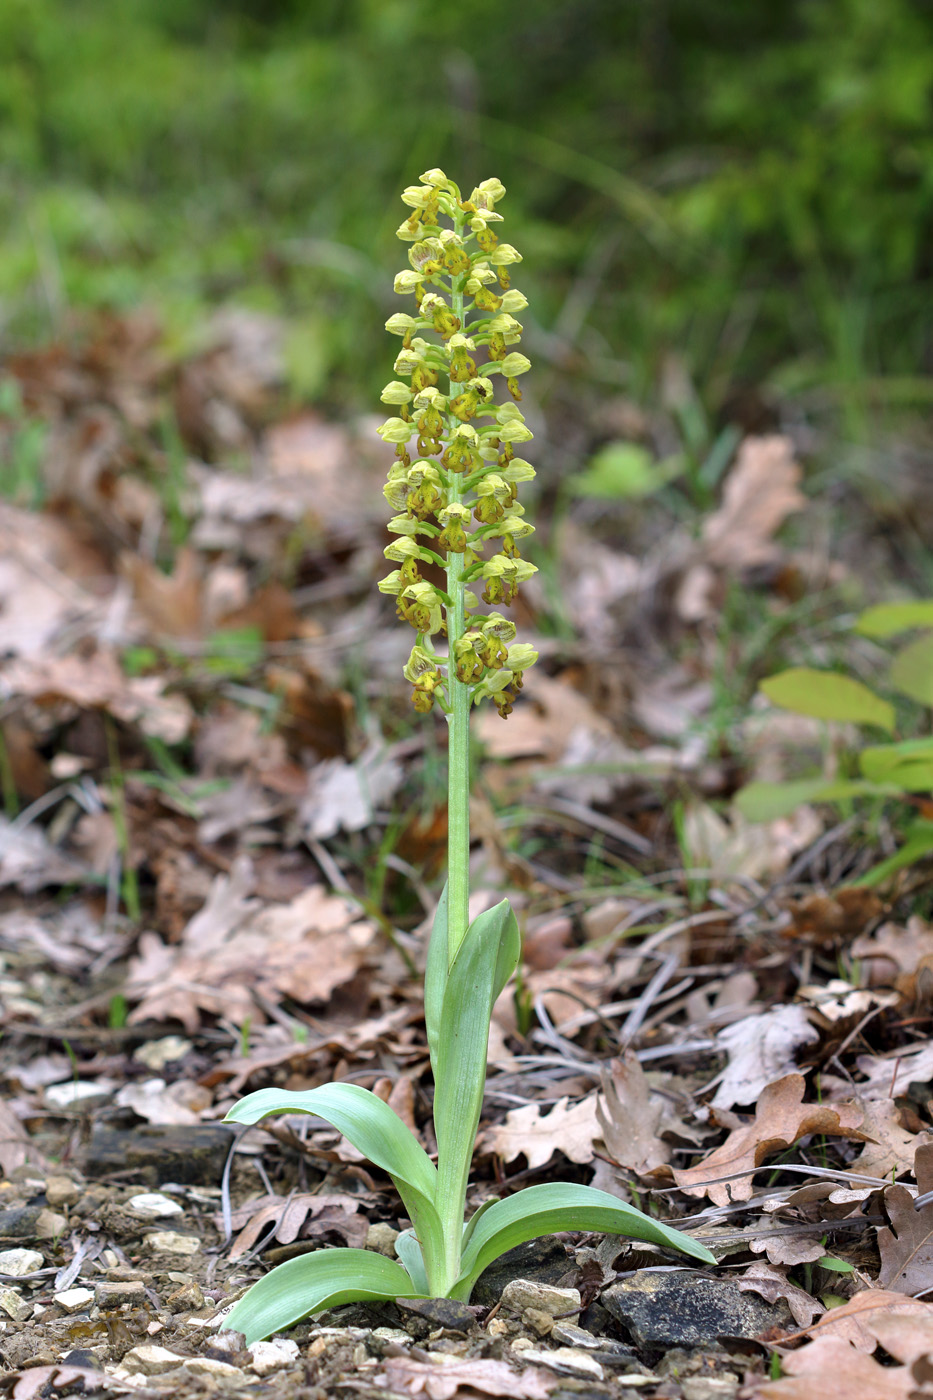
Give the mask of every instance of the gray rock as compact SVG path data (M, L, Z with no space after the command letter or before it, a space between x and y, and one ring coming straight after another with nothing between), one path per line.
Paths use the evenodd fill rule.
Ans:
M410 1299L400 1298L396 1304L406 1324L406 1330L417 1339L425 1338L430 1331L440 1328L467 1333L477 1320L478 1308L448 1298L430 1299Z
M601 1296L602 1305L641 1350L658 1353L674 1346L709 1347L729 1338L754 1339L771 1327L791 1328L793 1323L789 1309L783 1299L773 1305L760 1297L740 1290L735 1282L708 1278L688 1271L649 1271L645 1270L610 1286Z
M535 1309L548 1314L554 1319L566 1315L576 1316L580 1312L581 1296L577 1289L561 1288L535 1280L524 1278L514 1278L505 1285L501 1297L501 1304L504 1309L522 1314L529 1309Z
M87 1177L103 1177L115 1172L135 1171L146 1186L156 1187L164 1182L215 1186L219 1183L235 1129L230 1125L212 1123L189 1126L147 1124L127 1131L98 1125L93 1128L90 1141L82 1157L81 1167Z
M574 1267L562 1243L552 1237L546 1236L531 1241L505 1253L485 1270L478 1279L471 1295L471 1303L491 1306L498 1302L506 1284L516 1278L529 1279L542 1284L557 1285Z

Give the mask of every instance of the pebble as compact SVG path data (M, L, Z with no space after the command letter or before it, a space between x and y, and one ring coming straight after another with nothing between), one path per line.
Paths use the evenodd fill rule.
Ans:
M591 1356L584 1351L573 1347L559 1347L552 1350L537 1349L533 1347L521 1350L521 1358L523 1362L541 1365L553 1370L577 1377L598 1380L602 1380L604 1375L602 1366Z
M285 1339L275 1339L268 1341L258 1341L249 1348L252 1359L249 1369L261 1376L296 1361L300 1355L298 1345L293 1341Z
M173 1061L181 1060L193 1047L192 1042L178 1036L169 1036L142 1044L133 1052L133 1059L144 1064L150 1069L157 1072Z
M183 1359L186 1370L193 1374L227 1378L242 1377L242 1371L239 1367L228 1362L207 1357L187 1357Z
M30 1316L32 1311L32 1305L24 1299L20 1293L14 1288L0 1286L0 1310L15 1322L22 1322Z
M43 1208L39 1212L35 1224L34 1231L36 1238L53 1240L62 1235L67 1228L68 1222L65 1216L47 1208Z
M14 1248L0 1251L0 1274L4 1274L17 1277L24 1277L41 1268L44 1263L44 1258L39 1252L25 1248Z
M681 1382L684 1400L734 1400L739 1387L739 1382L737 1376L696 1376L692 1377L684 1377Z
M110 1309L122 1306L123 1304L138 1305L146 1301L146 1291L144 1281L136 1280L102 1281L94 1283L95 1302L101 1309Z
M68 1207L77 1203L81 1196L81 1189L70 1177L59 1175L49 1177L45 1184L45 1193L48 1206L52 1208Z
M143 1243L144 1248L151 1253L172 1254L182 1256L190 1256L198 1252L201 1247L200 1241L193 1236L171 1231L159 1231L146 1234Z
M182 1214L184 1209L180 1204L162 1193L143 1193L131 1197L127 1203L127 1207L133 1214L146 1219L160 1219Z
M581 1295L577 1289L560 1288L526 1279L512 1279L503 1290L501 1300L503 1308L520 1313L530 1309L549 1314L552 1318L579 1310L581 1306Z
M525 1309L522 1315L523 1322L533 1330L539 1337L543 1338L551 1334L554 1327L554 1318L552 1314L541 1309L532 1307Z
M77 1107L89 1107L95 1100L102 1103L111 1097L116 1085L110 1081L104 1080L93 1082L77 1080L69 1080L64 1082L46 1086L44 1093L46 1104L51 1108L61 1110L71 1109Z
M182 1284L169 1294L164 1303L172 1313L179 1313L189 1311L200 1311L205 1305L204 1293L196 1281L192 1280Z
M180 1366L190 1359L170 1351L166 1348L153 1344L143 1344L128 1350L122 1359L122 1365L129 1374L156 1375L163 1374Z
M53 1294L53 1301L68 1313L74 1313L82 1310L94 1302L95 1296L93 1289L78 1286Z
M587 1331L583 1328L566 1321L553 1323L551 1335L555 1341L575 1347L581 1347L591 1349L598 1349L604 1344L602 1339Z
M369 1225L365 1242L365 1248L379 1253L395 1259L395 1244L400 1232L396 1230L386 1222L376 1222Z

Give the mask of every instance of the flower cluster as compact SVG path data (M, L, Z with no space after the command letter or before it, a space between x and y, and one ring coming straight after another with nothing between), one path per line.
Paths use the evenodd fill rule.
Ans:
M534 531L517 499L518 486L534 478L534 468L514 451L532 437L520 410L519 378L531 364L517 348L523 328L515 316L528 304L521 292L511 287L509 268L522 259L512 245L500 241L494 226L503 220L496 207L506 191L498 179L484 180L466 200L441 169L431 169L401 196L412 212L396 232L409 246L409 267L396 275L395 292L414 295L415 314L396 313L385 328L404 339L393 369L398 377L385 386L380 399L397 412L378 429L384 440L395 444L396 458L383 491L394 513L388 527L396 537L384 553L397 566L378 586L396 597L398 613L418 634L403 675L412 683L414 708L427 713L436 701L449 714L453 690L467 686L471 704L490 696L503 716L509 713L523 673L538 657L532 646L515 642L515 626L498 612L481 613L475 586L487 606L509 605L536 568L522 557L517 543ZM446 572L445 587L422 572L425 566ZM433 638L446 634L447 652L436 652ZM496 385L504 383L509 398L497 403Z

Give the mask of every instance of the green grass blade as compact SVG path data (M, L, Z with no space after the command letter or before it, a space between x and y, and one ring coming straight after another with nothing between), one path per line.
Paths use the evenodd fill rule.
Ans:
M312 1313L348 1302L420 1296L402 1265L377 1253L360 1249L338 1248L320 1250L294 1258L278 1266L252 1286L223 1321L222 1328L244 1332L247 1345L290 1327Z
M432 1162L409 1129L386 1103L361 1086L345 1083L321 1085L309 1091L289 1091L271 1088L259 1090L244 1097L231 1108L224 1121L252 1124L273 1113L307 1113L322 1117L336 1128L375 1165L387 1172L393 1180L418 1233L430 1273L433 1260L443 1258L443 1230L436 1206L437 1172Z
M683 1233L656 1221L607 1193L591 1187L567 1183L549 1183L530 1187L492 1205L477 1223L464 1254L461 1274L451 1296L467 1301L478 1275L500 1255L520 1244L543 1235L570 1230L590 1230L621 1235L673 1248L706 1263L715 1264L715 1258L706 1247Z

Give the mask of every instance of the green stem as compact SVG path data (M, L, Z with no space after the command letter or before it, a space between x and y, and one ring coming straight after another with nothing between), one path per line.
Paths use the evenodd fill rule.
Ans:
M449 552L446 566L447 590L451 601L446 610L449 655L448 682L450 709L448 716L448 876L449 886L448 967L452 964L468 928L470 828L469 824L470 770L470 732L471 687L456 677L453 662L455 645L465 631L465 608L464 555ZM451 307L463 330L464 312L463 277L451 278ZM451 503L461 503L464 492L463 474L450 472L449 499ZM459 387L448 380L448 394L453 397ZM448 432L456 426L456 420L448 415ZM455 227L461 234L464 220L458 216Z

